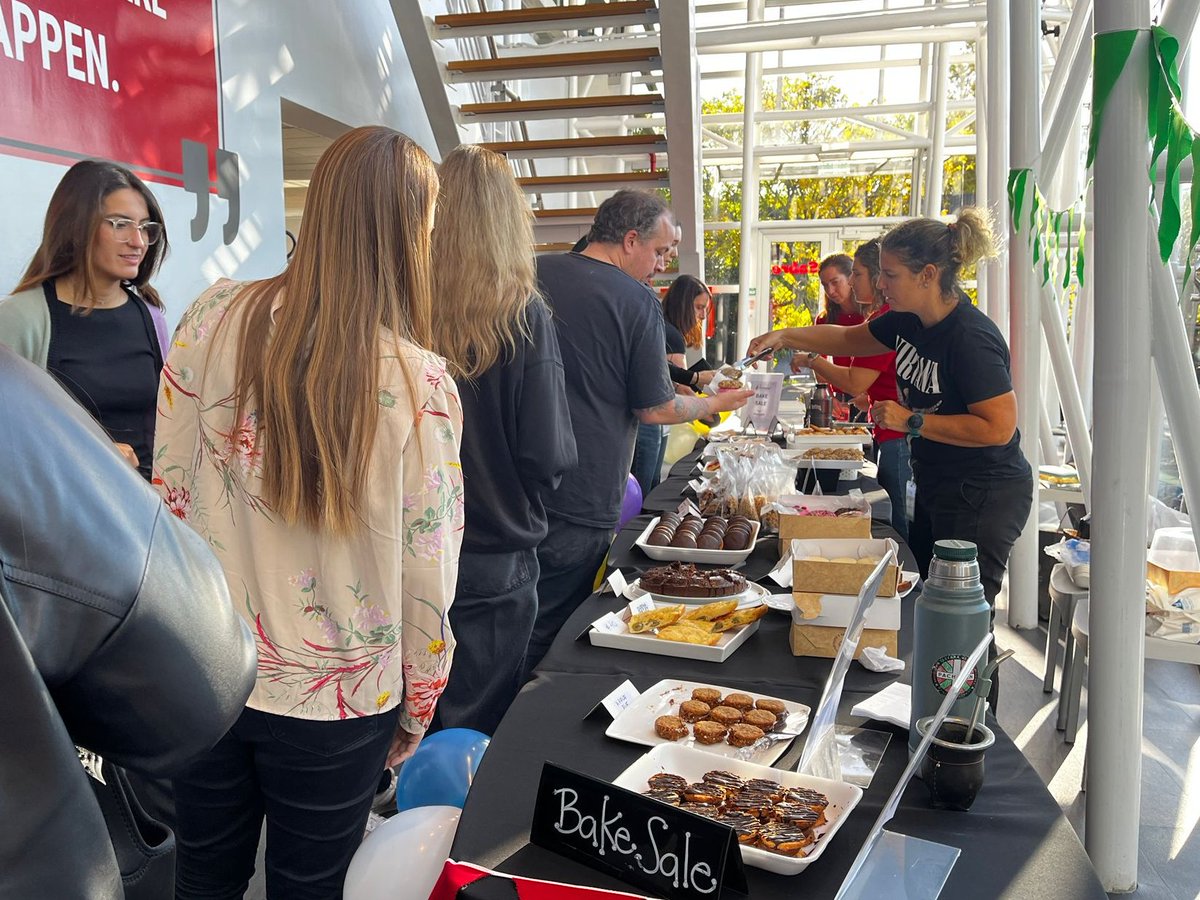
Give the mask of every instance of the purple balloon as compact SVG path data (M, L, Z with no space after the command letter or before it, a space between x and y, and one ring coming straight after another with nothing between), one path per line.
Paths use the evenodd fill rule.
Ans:
M628 474L626 488L621 508L618 528L623 528L627 523L641 513L643 496L640 484L633 475Z

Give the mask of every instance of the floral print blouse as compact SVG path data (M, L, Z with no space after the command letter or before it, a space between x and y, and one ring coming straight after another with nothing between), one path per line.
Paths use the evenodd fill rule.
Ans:
M260 711L306 719L329 720L381 713L403 703L400 725L416 734L427 728L448 676L454 645L447 614L454 595L463 523L463 492L459 452L462 414L457 391L442 359L407 342L403 360L381 349L378 427L371 462L371 483L365 493L365 525L359 534L343 539L278 520L263 497L255 411L235 422L234 384L239 320L231 320L214 346L212 332L245 285L221 280L193 303L179 324L163 372L158 399L153 481L173 514L186 521L205 538L222 563L234 603L256 637L259 676L247 706ZM418 391L415 422L402 366L407 366ZM234 304L231 315L241 317L243 308Z

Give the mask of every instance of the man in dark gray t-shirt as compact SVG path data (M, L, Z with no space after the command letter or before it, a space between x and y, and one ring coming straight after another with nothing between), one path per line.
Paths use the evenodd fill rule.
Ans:
M550 305L562 355L568 402L580 465L564 476L558 489L545 497L550 532L539 548L538 616L528 653L526 671L531 672L571 613L587 597L617 525L638 423L661 425L685 422L743 406L752 392L732 392L708 398L677 394L667 372L662 314L641 281L662 270L674 238L674 222L664 202L657 195L625 189L600 205L583 252L541 257L538 261L539 286Z

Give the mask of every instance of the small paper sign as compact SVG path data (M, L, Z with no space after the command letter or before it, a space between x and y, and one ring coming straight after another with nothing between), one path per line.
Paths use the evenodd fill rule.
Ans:
M657 896L679 900L720 897L723 888L746 894L747 886L738 842L732 828L616 786L547 762L543 768L536 800L530 842L580 862Z
M628 708L641 696L632 683L627 679L616 689L602 699L601 703L614 719Z
M609 612L592 623L592 628L603 633L616 634L624 633L627 629L626 624L619 614L615 612Z
M627 581L619 569L614 569L612 573L608 576L607 582L617 596L623 597L628 586Z
M690 515L701 517L700 509L690 500L686 499L677 507L677 514L683 517Z
M639 613L648 612L654 609L656 605L651 595L644 595L630 602L628 606L631 615L635 615Z

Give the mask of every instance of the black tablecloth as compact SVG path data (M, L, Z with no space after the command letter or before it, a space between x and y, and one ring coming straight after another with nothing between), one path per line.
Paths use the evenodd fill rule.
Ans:
M590 646L586 633L591 622L624 604L610 592L588 598L568 621L524 690L505 716L475 776L453 846L452 857L527 876L625 890L629 887L586 867L527 843L535 795L544 760L611 781L645 752L646 748L606 738L604 714L584 719L599 701L628 677L641 692L665 678L702 682L797 701L816 707L831 661L792 655L788 642L791 617L772 610L760 622L759 630L721 664ZM937 812L928 808L926 788L919 780L911 784L889 829L961 848L962 853L941 896L979 900L994 897L1106 898L1077 836L1040 779L1009 738L992 722L998 741L988 753L986 783L970 813ZM907 761L906 734L893 726L848 718L849 708L895 681L895 674L872 672L855 663L847 674L841 710L843 722L895 732L872 786L820 859L799 876L786 877L747 867L751 897L833 897ZM650 519L645 515L622 531L610 551L610 562L624 569L642 569L651 563L632 543ZM673 509L698 452L676 464L672 475L647 499ZM764 542L742 570L753 580L760 580L778 559L773 542ZM903 601L899 653L910 661L915 592ZM801 736L775 765L794 770L805 738ZM897 538L886 522L873 521L874 536ZM901 544L903 567L916 568L910 552Z
M595 704L630 674L576 674L544 671L524 689L506 715L476 773L450 855L513 874L619 890L632 888L592 869L527 843L537 785L546 759L598 778L612 780L645 753L647 748L606 738L603 718L583 719ZM1105 900L1106 896L1077 837L1037 775L1007 736L997 730L997 744L988 752L986 782L970 813L939 812L928 808L926 787L917 780L911 784L889 829L957 847L962 850L942 897L978 900L995 897ZM819 860L798 876L780 876L747 866L750 898L833 897L907 761L905 733L888 725L871 722L870 727L895 733L871 786ZM766 690L768 672L748 681L723 668L709 678L721 686L752 691ZM774 695L816 705L819 689L779 682L771 685ZM659 674L632 673L635 686L643 691L668 673L677 676L676 660L661 658ZM776 766L794 768L802 745L798 740ZM865 698L869 693L846 692L843 711Z

